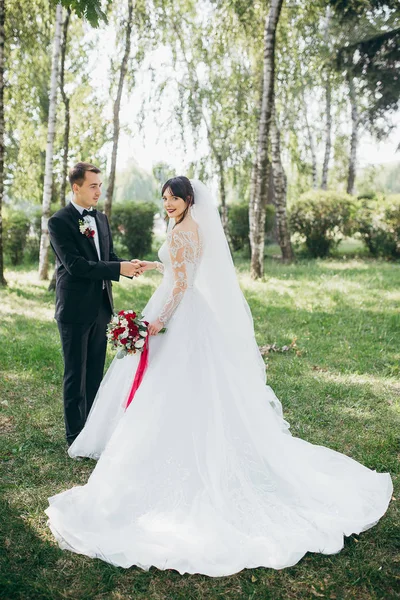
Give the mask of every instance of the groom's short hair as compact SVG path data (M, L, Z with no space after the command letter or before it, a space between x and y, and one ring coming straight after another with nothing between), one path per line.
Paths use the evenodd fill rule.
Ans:
M72 189L73 184L75 183L81 186L84 181L86 172L89 171L97 174L102 172L99 168L92 164L85 162L79 162L70 169L69 174L69 181Z

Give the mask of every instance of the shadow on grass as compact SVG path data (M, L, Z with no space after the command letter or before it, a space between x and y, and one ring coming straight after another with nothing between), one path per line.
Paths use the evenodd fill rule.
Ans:
M30 526L21 507L21 514L3 497L0 501L0 515L2 539L0 562L0 597L6 600L59 600L68 598L72 600L109 599L116 586L116 579L124 577L124 570L102 562L63 551L53 542L47 541ZM130 578L133 584L130 591L136 589L146 592L151 584L152 575L133 568L130 572ZM44 513L40 519L47 534L46 517ZM122 598L132 598L128 595Z
M40 574L45 565L54 569L59 558L59 551L49 543L42 541L25 521L5 499L0 498L0 515L2 547L0 558L1 569L0 584L0 597L9 600L25 600L29 599L42 600L51 600L63 597L58 593L50 592L45 586Z
M117 303L123 302L129 305L138 302L143 305L136 308L142 309L162 279L151 274L146 276L148 279L147 283L144 278L139 280L129 280L121 279L121 284L117 283L113 284L113 293L114 299ZM42 305L55 304L55 291L47 291L47 282L45 286L37 281L32 281L28 280L19 282L18 281L11 281L8 287L0 292L5 296L21 298L33 302L33 307ZM29 275L29 271L21 271L21 278L25 275Z
M42 303L48 303L54 301L54 294L51 292L49 292L41 286L37 285L36 286L31 284L27 287L16 286L14 283L13 285L9 287L7 291L10 296L14 295L29 300L31 300L38 304Z

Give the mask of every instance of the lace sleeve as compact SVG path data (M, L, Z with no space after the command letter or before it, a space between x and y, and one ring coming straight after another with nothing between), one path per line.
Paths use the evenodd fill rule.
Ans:
M163 263L162 263L158 261L154 261L155 266L156 270L162 274L164 273L164 267Z
M160 314L159 319L162 323L166 323L172 316L181 301L188 286L187 265L193 252L193 241L188 234L189 232L177 231L170 234L168 238L168 245L173 273L174 284L171 292Z

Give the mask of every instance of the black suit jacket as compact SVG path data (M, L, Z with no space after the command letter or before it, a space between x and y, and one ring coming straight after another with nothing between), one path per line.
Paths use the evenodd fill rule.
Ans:
M122 260L114 253L112 239L108 219L104 214L97 212L95 216L99 240L101 260L99 260L94 240L81 233L79 229L79 220L83 218L73 204L69 204L57 212L50 219L48 225L51 245L56 255L56 303L55 318L59 321L67 323L82 323L96 320L102 300L103 280L105 283L111 306L113 308L111 280L118 281L120 277L120 264Z

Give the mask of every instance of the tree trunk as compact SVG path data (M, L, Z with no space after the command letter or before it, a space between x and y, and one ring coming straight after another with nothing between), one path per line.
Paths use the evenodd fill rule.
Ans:
M5 151L4 140L4 67L5 60L4 55L5 31L5 0L0 0L0 287L3 287L7 285L4 275L3 248L2 208L4 192L4 155Z
M273 111L271 121L271 148L272 168L274 189L277 227L278 233L278 241L282 254L283 261L293 261L294 255L291 242L286 210L286 196L287 186L286 177L281 160L280 141L280 135L276 120L275 108L273 105Z
M61 49L61 60L60 83L61 94L64 105L65 120L64 127L63 159L63 165L60 195L60 201L61 207L64 207L66 203L66 193L67 185L68 165L69 143L70 121L70 100L65 91L65 61L67 50L68 34L68 30L71 12L71 8L68 8L65 20L63 26L63 37Z
M305 101L304 94L304 89L302 95L303 104L306 127L308 136L311 156L312 166L312 185L313 189L318 189L317 170L317 161L313 133L310 126L308 118L308 114L307 105Z
M48 222L50 214L51 201L53 177L53 157L56 122L57 86L58 82L59 62L61 40L62 14L62 7L59 3L56 8L55 31L53 45L52 65L50 89L49 106L48 131L47 136L44 185L42 207L41 232L39 263L39 279L44 280L48 279L48 261L49 243Z
M221 221L223 228L231 253L233 254L233 249L230 236L228 222L228 210L226 202L225 174L224 164L221 156L218 154L219 174L219 191L221 207Z
M220 158L219 165L219 188L221 208L221 220L224 231L228 240L229 231L228 233L228 217L226 201L225 176L223 162Z
M328 174L331 149L331 134L332 128L331 105L331 82L330 80L329 65L326 70L325 93L326 104L325 107L326 116L325 135L325 152L322 171L321 185L321 189L326 190L328 183ZM330 52L330 45L329 28L331 16L330 6L327 6L325 29L324 38L325 36L325 41L328 52Z
M331 86L329 73L327 73L326 76L325 92L326 96L326 114L325 137L325 152L322 171L321 189L326 190L328 182L328 177L329 163L331 151L331 132L332 128L331 107Z
M69 141L70 118L69 105L69 99L65 91L65 58L67 53L68 33L68 27L72 9L68 8L66 16L64 20L63 29L63 34L61 48L60 86L62 100L64 104L64 139L63 166L61 176L60 203L63 208L65 205L65 200L67 189L68 161ZM52 292L56 289L57 273L55 268L47 291Z
M269 173L268 146L274 86L275 65L274 64L276 31L282 6L284 0L271 0L270 7L265 23L264 48L263 81L257 150L254 168L254 190L250 202L249 210L251 255L251 275L253 279L262 277L264 266L265 222L265 208L267 200L267 185Z
M350 149L349 164L347 186L347 193L354 196L355 190L356 166L357 162L358 129L359 123L359 118L356 93L353 76L351 72L347 70L347 76L349 88L349 96L351 107L351 113L352 129L350 143Z
M61 208L66 206L66 191L67 185L68 163L69 141L70 121L69 98L65 91L65 60L67 51L68 31L69 22L70 20L71 10L69 7L63 24L63 34L61 48L60 86L61 95L64 106L65 119L64 128L63 157L63 166L61 178L60 201ZM56 287L56 269L55 269L50 283L47 291L54 291Z
M126 75L131 45L131 37L133 22L133 4L132 0L128 0L128 18L126 24L126 28L125 49L121 65L117 96L114 104L113 133L113 144L108 188L107 189L105 203L105 213L110 221L111 218L112 203L115 184L115 177L117 156L120 128L119 114L124 81Z

